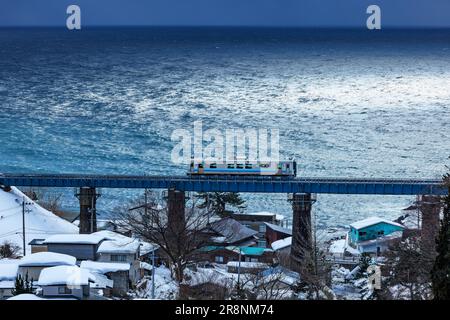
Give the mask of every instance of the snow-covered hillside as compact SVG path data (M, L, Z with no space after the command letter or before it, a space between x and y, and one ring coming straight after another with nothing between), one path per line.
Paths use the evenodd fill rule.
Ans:
M25 223L26 248L27 254L31 249L28 243L34 239L44 239L50 235L54 234L71 233L78 233L79 231L77 227L71 223L55 215L51 212L41 207L26 196L14 186L10 192L6 192L0 188L0 244L6 241L9 241L21 247L23 242L22 221L22 202L24 198L27 203L32 203L26 206Z

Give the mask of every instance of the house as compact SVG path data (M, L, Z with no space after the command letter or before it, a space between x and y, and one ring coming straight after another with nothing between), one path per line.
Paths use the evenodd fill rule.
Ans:
M57 266L55 267L50 267L42 270L37 284L42 288L42 296L45 298L68 298L85 299L89 297L90 293L90 283L95 281L95 278L88 270L80 268L77 266Z
M284 216L279 214L268 212L239 213L231 212L229 216L243 224L245 226L258 232L257 237L257 245L261 247L266 247L266 223L274 224L278 225L282 225L284 221Z
M72 266L76 265L76 258L65 254L61 254L52 252L40 252L32 254L23 257L18 263L18 273L24 278L28 275L28 280L38 281L40 274L44 268L52 267L57 266Z
M256 245L257 236L258 232L251 229L243 225L237 221L231 218L224 218L217 221L215 221L209 224L204 232L206 237L209 238L210 245L221 246L225 247L230 245L237 246L252 246Z
M46 244L44 244L45 239L34 239L28 243L31 248L31 253L45 252L49 250L48 249Z
M274 251L278 253L285 253L289 254L292 242L292 237L288 237L272 242L271 246Z
M87 270L96 277L97 274L104 275L110 280L112 280L112 290L111 294L115 296L125 296L130 288L130 278L129 280L130 264L128 263L120 263L102 262L86 261L82 261L80 267L83 269Z
M256 274L268 269L270 267L268 264L259 262L244 262L232 261L227 263L227 272L232 273L249 273Z
M393 243L401 240L402 234L405 227L398 223L377 217L372 217L350 224L347 240L349 245L354 248L359 250L359 252L375 253L379 254L381 252L386 250Z
M267 244L270 247L273 242L287 238L292 236L292 230L290 229L285 228L275 224L265 222L266 230L265 236Z
M274 254L272 250L259 247L249 247L229 246L225 247L219 246L205 246L199 250L199 254L200 260L210 261L221 264L226 264L231 261L239 261L239 256L241 261L254 262L258 262L273 263Z
M17 276L18 270L18 264L10 260L4 261L0 259L0 300L6 299L13 296L12 292L15 287L15 281Z
M97 250L97 257L96 261L103 262L111 262L116 263L118 262L130 264L129 276L133 286L141 279L141 265L140 263L143 258L142 252L147 254L156 249L156 246L114 232L105 230L92 233L103 237L108 240L102 242Z
M282 239L272 242L271 246L274 251L277 258L279 264L284 267L289 268L291 263L290 258L291 247L292 241L292 237L287 237Z
M105 237L101 235L91 234L72 234L70 235L62 234L60 235L54 235L49 237L43 242L47 247L49 252L52 252L70 255L76 257L77 261L88 260L96 260L97 256L97 251L100 245L105 239Z

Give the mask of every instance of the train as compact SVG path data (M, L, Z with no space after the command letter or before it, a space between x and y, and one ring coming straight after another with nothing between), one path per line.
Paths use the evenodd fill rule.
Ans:
M188 175L217 175L262 176L268 175L273 176L295 177L297 174L297 164L295 160L277 161L249 161L236 159L232 161L215 162L211 161L196 160L192 159L189 165Z

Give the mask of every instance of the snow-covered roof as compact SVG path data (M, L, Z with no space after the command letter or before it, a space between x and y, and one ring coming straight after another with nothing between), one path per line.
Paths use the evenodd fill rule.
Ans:
M249 215L267 216L275 216L275 219L281 221L282 219L283 221L285 217L283 215L271 212L263 211L259 212L255 212L245 213L240 213L238 214Z
M47 266L76 265L76 258L69 255L51 252L37 252L39 253L29 254L22 258L19 262L19 266L23 267L40 266Z
M126 254L128 253L132 254L136 253L139 249L140 245L139 241L132 239L128 240L108 240L101 243L97 251L97 253L122 253Z
M106 262L86 261L82 261L80 265L81 268L84 269L94 272L103 274L111 272L125 271L129 271L130 269L130 264L128 263L114 263Z
M8 241L22 248L23 239L22 236L22 202L25 198L26 203L32 203L27 206L26 220L25 229L27 242L37 238L42 239L54 234L75 234L79 232L78 228L71 223L57 216L51 212L43 208L23 194L18 188L12 186L11 191L7 192L0 188L0 233L2 236L2 241ZM27 245L26 248L27 253L31 251L31 246Z
M227 267L233 267L238 268L240 264L240 266L241 268L254 269L264 268L268 268L268 264L267 263L257 262L247 262L241 261L239 264L239 261L232 261L227 263Z
M145 255L153 251L158 249L159 247L158 245L146 242L141 242L140 255L141 256Z
M385 219L377 217L370 217L350 224L350 226L357 230L371 226L376 224L383 223L390 224L399 227L404 228L404 226L395 222Z
M92 288L98 289L113 288L114 281L110 279L108 279L106 275L99 273L91 272L95 279L93 283L89 286Z
M287 228L282 227L278 225L265 222L265 225L271 229L278 232L287 234L292 235L292 230Z
M54 235L47 238L44 242L46 244L90 244L95 245L93 244L98 244L105 239L105 237L100 235L90 234L57 234L59 235Z
M202 285L200 284L211 283L226 287L232 287L233 279L219 272L215 269L207 268L197 268L197 272L193 272L189 275L189 279L184 280L183 284L187 284L191 286Z
M291 246L292 241L292 237L288 237L283 239L275 241L271 244L272 249L275 251L285 248L289 246Z
M95 277L86 269L79 268L78 266L58 266L54 267L45 268L40 272L39 280L37 284L41 286L58 285L75 286L79 286L88 285L90 281L95 281Z
M37 296L33 294L19 294L21 295L14 296L7 299L8 300L48 300Z
M11 289L15 288L15 280L7 280L3 281L0 281L0 289Z
M146 262L142 262L141 260L140 264L140 268L148 271L152 271L152 265Z
M247 227L243 225L237 221L231 218L223 218L223 219L210 223L209 228L220 235L226 238L224 243L234 244L233 243L244 240L251 237L255 236L258 232Z
M18 264L16 263L2 263L4 264L0 264L0 281L4 281L15 280L15 279L17 275L18 268Z
M106 241L102 243L99 247L99 253L120 253L120 248L118 247L123 247L123 253L133 253L137 251L137 247L135 250L134 246L140 246L140 255L144 255L152 251L158 247L157 245L142 241L138 239L125 236L116 232L105 230L95 232L92 234L102 236L108 240L116 241L115 246L110 243L106 244L105 245ZM108 248L113 250L108 252Z

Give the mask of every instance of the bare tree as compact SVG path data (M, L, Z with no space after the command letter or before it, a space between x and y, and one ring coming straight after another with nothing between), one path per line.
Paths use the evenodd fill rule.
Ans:
M31 187L24 190L24 194L28 196L32 200L37 202L40 206L53 213L59 216L64 216L64 212L61 206L62 198L64 193L57 193L49 191L44 188L31 188Z
M199 209L195 198L186 204L184 215L175 221L171 221L168 217L168 206L167 199L161 194L148 191L145 197L141 197L135 200L128 206L119 209L119 215L122 219L123 227L128 228L136 236L144 240L158 245L162 252L163 258L170 266L175 273L176 280L181 283L183 281L184 271L187 263L194 261L199 249L208 242L208 238L205 234L210 214L206 209Z
M385 296L390 296L386 291L390 288L396 288L396 292L390 294L393 299L406 298L410 300L426 300L431 298L431 280L430 275L433 265L435 253L422 250L421 238L409 238L399 243L397 247L391 249L385 253L386 260L383 268L386 275L386 280L385 282L387 286L383 288L382 294Z
M19 257L19 253L21 252L21 248L13 243L8 241L4 241L0 246L0 259L8 258L11 259L15 259Z

